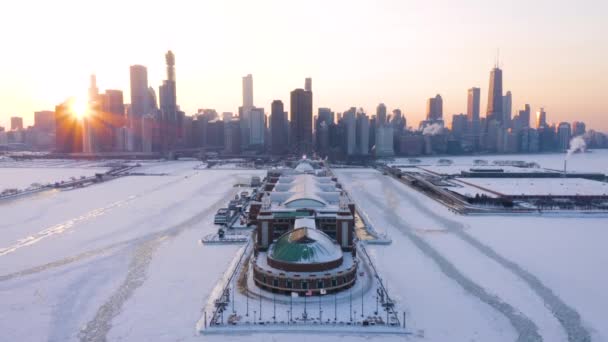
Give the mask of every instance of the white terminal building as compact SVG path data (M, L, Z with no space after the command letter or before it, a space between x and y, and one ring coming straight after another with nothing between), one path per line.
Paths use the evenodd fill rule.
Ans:
M358 265L354 245L354 221L355 207L342 190L336 179L330 176L321 162L302 159L294 169L270 170L267 177L266 191L260 202L252 204L250 214L257 222L255 246L255 258L253 262L254 280L257 286L276 293L289 293L293 292L311 295L315 295L335 292L351 287L356 282Z

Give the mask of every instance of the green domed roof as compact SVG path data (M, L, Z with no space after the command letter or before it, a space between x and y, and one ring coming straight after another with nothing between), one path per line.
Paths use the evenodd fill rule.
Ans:
M325 263L335 261L342 258L342 252L339 246L329 237L324 233L316 229L308 228L298 228L284 234L274 243L270 247L269 254L269 258L286 263L311 264Z

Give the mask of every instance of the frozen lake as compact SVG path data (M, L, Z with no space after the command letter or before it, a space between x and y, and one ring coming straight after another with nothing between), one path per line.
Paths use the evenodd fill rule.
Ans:
M243 341L290 340L296 342L326 340L370 341L370 336L334 335L241 334L225 336L197 336L196 324L211 292L237 254L239 245L201 245L199 239L218 230L212 223L215 211L239 191L234 184L248 181L252 175L264 176L262 170L199 170L200 162L146 162L138 171L151 175L127 177L73 191L60 191L0 203L0 328L6 341ZM608 325L604 324L607 305L605 266L608 262L606 218L550 217L539 216L515 217L467 217L455 215L439 204L388 177L369 169L336 170L338 178L380 232L386 232L394 242L390 245L366 247L400 307L406 309L409 328L417 334L407 339L417 341L517 341L578 341L589 334L593 341L608 341ZM580 163L582 168L594 169L596 165L608 166L608 154L594 151L593 166ZM380 336L381 341L402 341L403 336ZM521 156L501 156L496 158L523 160ZM41 173L55 169L42 168Z

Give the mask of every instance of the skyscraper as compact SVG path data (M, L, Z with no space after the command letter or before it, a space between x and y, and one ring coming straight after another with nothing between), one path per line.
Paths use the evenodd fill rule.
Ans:
M345 151L347 156L352 156L357 154L357 142L356 138L357 134L356 115L356 107L352 107L343 113L341 121L344 127L345 135Z
M19 130L23 130L23 118L21 117L12 117L10 118L11 126L11 130L15 131Z
M503 122L503 110L502 106L503 102L502 87L502 70L496 65L492 70L490 76L489 90L488 97L488 102L486 116L487 118L486 122L493 120L495 120L502 124Z
M523 110L519 112L519 120L522 125L522 127L530 127L530 122L531 108L529 104L525 104Z
M99 91L96 82L96 77L94 74L90 76L89 96L89 101L96 101L99 94Z
M502 117L503 127L506 128L510 128L511 126L512 108L512 96L511 91L507 91L505 95L502 98L503 103L502 104Z
M243 106L244 109L249 109L253 107L254 106L253 99L253 81L252 76L253 75L249 74L246 76L244 76L242 80Z
M287 132L285 128L287 124L287 116L284 110L284 106L282 101L278 100L274 100L271 105L270 125L271 137L271 153L277 155L285 153L288 149L288 141Z
M586 132L586 126L584 122L578 121L574 121L572 124L572 135L575 136L580 136L585 134Z
M571 127L570 123L566 122L562 122L558 125L557 134L558 144L558 148L561 150L567 150L569 149L569 145L572 133L571 131Z
M147 71L146 67L141 65L132 65L130 68L130 92L131 114L135 117L140 118L147 113L149 105L149 99L148 101L149 93Z
M55 124L54 119L55 113L52 111L39 111L34 113L34 127L38 130L42 132L50 133L54 132L55 128Z
M122 91L118 90L106 90L104 94L99 96L99 104L96 106L97 110L91 115L96 119L92 123L96 132L96 150L103 152L109 152L115 150L118 145L118 131L121 127L125 126L126 122L124 115L125 111Z
M72 106L75 99L71 99L57 106L55 110L55 118L56 136L55 147L56 151L64 153L72 153L83 152L83 124L72 110Z
M384 125L387 121L387 108L385 104L381 103L376 108L377 125Z
M430 121L435 120L442 120L443 116L443 104L442 97L438 94L433 98L429 98L427 101L427 115L426 119Z
M474 149L476 150L479 148L481 131L480 126L480 88L473 87L468 90L467 101L467 119L470 132L472 139L472 144Z
M313 143L312 136L312 103L313 97L312 92L299 88L291 92L291 108L290 115L291 133L290 135L292 150L298 153L308 153L312 152Z
M250 128L251 124L250 111L254 108L253 93L253 82L252 75L248 74L242 78L242 99L243 103L239 110L239 116L241 128L241 137L240 141L243 147L246 148L250 145Z
M257 149L261 149L264 147L266 128L266 119L263 108L257 108L255 107L250 109L249 114L249 145Z
M359 155L366 156L369 154L369 138L370 124L369 117L363 112L358 112L356 118L356 141L357 151Z
M181 130L181 124L178 113L176 98L175 60L175 57L172 51L168 51L165 56L167 68L167 78L160 87L159 91L160 99L161 121L160 125L161 129L162 148L164 152L166 152L177 144L179 134Z
M536 115L536 128L546 127L547 125L546 117L546 113L544 110L544 108L540 108Z
M311 92L312 92L312 78L306 78L305 81L305 90Z
M451 124L452 132L453 136L458 139L462 138L466 132L468 120L468 116L464 114L456 114L452 116L452 126Z

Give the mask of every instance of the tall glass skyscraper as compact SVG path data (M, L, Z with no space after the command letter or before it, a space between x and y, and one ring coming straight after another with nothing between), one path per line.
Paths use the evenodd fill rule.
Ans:
M487 111L486 115L487 119L486 123L487 122L494 120L498 122L503 123L502 107L503 103L502 86L502 70L496 65L494 69L492 69L490 77L488 100Z

